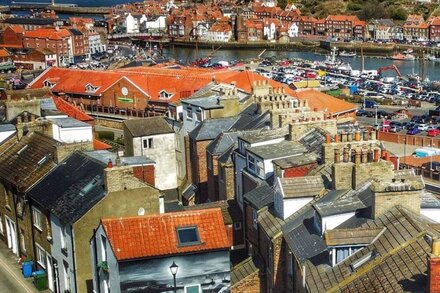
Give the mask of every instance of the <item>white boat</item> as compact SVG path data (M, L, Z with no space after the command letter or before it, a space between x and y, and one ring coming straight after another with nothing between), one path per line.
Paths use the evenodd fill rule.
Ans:
M427 58L429 61L440 62L440 57L436 57L435 55L427 55Z
M354 52L341 51L339 54L340 57L356 57L356 53Z
M413 52L413 50L412 49L408 49L402 52L405 54L412 54Z

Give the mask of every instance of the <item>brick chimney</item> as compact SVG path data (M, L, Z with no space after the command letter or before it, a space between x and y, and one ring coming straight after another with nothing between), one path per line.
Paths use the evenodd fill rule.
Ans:
M424 189L424 185L423 180L419 177L415 176L412 178L405 178L398 179L394 178L390 182L386 180L374 181L371 186L371 190L374 192L372 207L372 218L375 219L384 214L392 208L396 206L401 206L417 214L420 214L421 196Z
M428 257L428 290L426 291L433 293L440 293L440 239L436 238L434 238L432 242L432 249L431 253Z

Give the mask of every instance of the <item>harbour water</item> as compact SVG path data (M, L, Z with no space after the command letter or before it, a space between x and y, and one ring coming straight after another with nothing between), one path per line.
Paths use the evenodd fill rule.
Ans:
M175 47L177 48L164 50L164 55L173 58L177 61L187 64L191 63L198 58L205 58L212 53L212 62L235 60L243 60L258 57L262 50L242 49L233 49L224 50L220 49L214 52L208 49L200 49L197 51L192 48L187 48ZM409 61L399 61L381 58L369 57L364 57L365 70L377 70L378 68L395 64L403 75L415 73L419 75L421 68L421 60ZM325 60L325 55L308 52L280 51L271 51L267 50L262 56L262 58L276 57L276 59L297 58L308 60L317 61ZM440 81L440 62L435 62L424 60L424 66L425 76L432 81ZM351 58L350 57L342 59L351 65L352 69L357 70L361 69L362 58L358 57ZM395 72L389 72L384 75L395 75Z
M77 6L90 7L112 6L119 4L121 4L133 2L138 2L140 1L132 0L92 0L94 1L86 0L56 0L54 1L58 4L76 4ZM50 0L13 0L17 3L23 2L27 2L32 3L32 2L45 3L49 3L52 1ZM12 0L0 0L0 5L11 5Z

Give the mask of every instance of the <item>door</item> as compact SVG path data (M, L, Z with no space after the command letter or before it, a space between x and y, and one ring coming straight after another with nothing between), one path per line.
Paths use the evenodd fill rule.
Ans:
M16 225L11 219L6 216L5 215L6 220L7 236L8 244L8 248L12 250L12 252L18 256L17 238L16 229Z
M47 252L46 255L46 262L48 281L48 287L51 291L55 292L54 283L54 272L53 267L52 258Z

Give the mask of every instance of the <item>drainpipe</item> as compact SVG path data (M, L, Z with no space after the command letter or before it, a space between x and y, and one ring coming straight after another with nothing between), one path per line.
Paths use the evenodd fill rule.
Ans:
M94 259L96 268L95 267L96 273L97 287L96 289L97 293L100 293L100 279L99 275L98 258L97 252L96 237L96 230L94 227L93 232L93 237L92 242L93 240L93 246L95 257Z
M74 288L73 292L77 293L77 288L76 271L75 253L74 243L73 238L74 240L74 234L73 225L71 225L71 236L72 254L73 269L74 275L73 273L74 281Z

